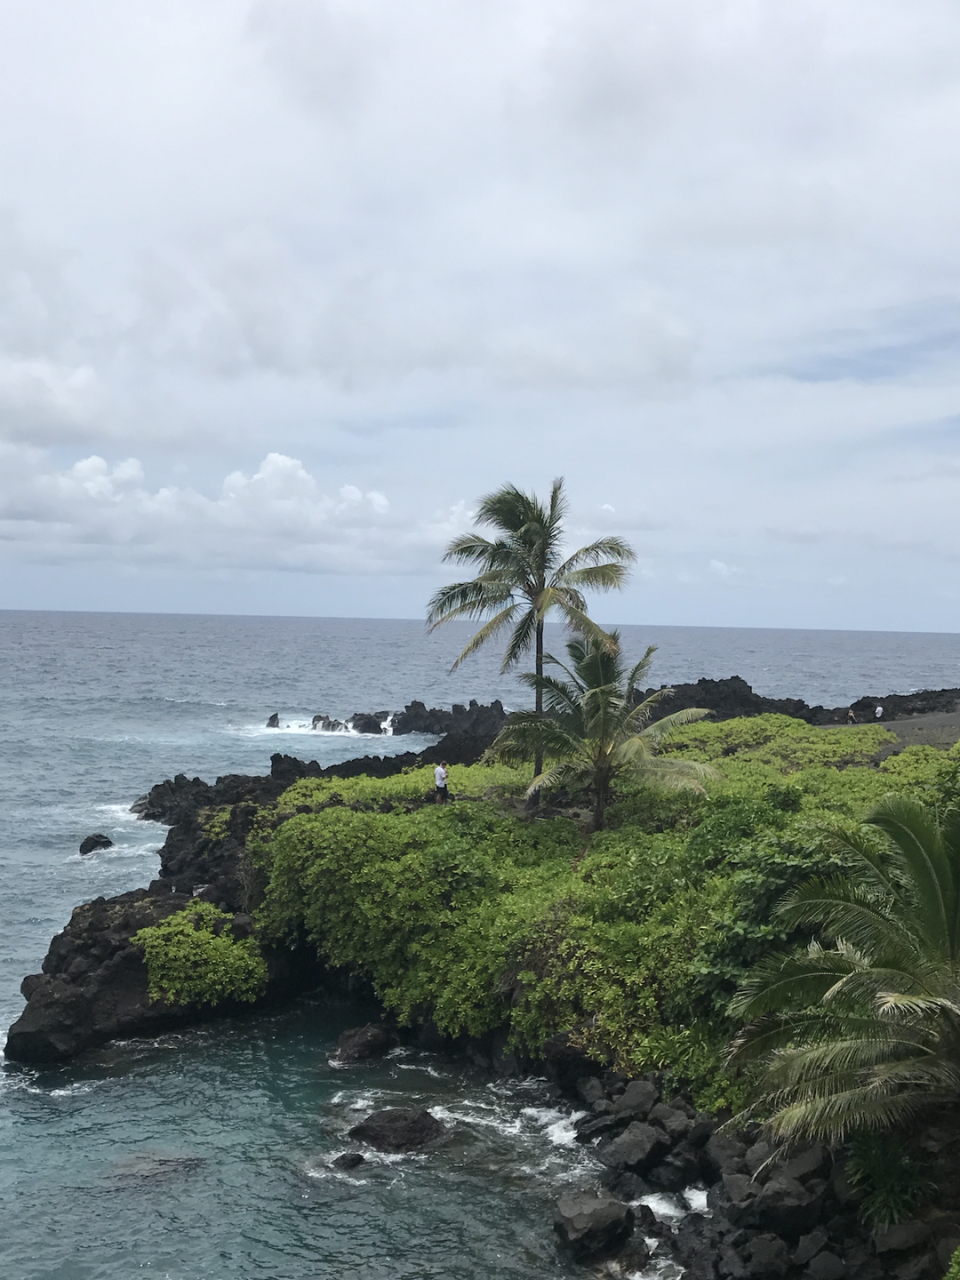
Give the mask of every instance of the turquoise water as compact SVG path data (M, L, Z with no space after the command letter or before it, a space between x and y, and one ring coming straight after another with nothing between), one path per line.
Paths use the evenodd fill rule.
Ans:
M275 1017L219 1023L155 1041L119 1043L52 1071L0 1066L0 1274L17 1280L122 1280L142 1274L182 1279L354 1280L565 1276L573 1273L554 1250L549 1206L561 1184L590 1185L594 1169L571 1138L569 1121L536 1083L497 1083L479 1072L429 1056L408 1054L372 1068L339 1071L327 1062L339 1031L366 1019L368 1009L303 1005ZM78 902L144 885L155 876L164 828L135 821L128 805L154 783L179 772L212 778L227 772L264 773L276 749L327 763L364 753L408 750L418 740L318 735L308 730L311 715L397 709L416 696L436 705L498 696L516 706L523 694L490 652L450 676L449 667L467 632L451 630L427 638L417 622L0 612L0 1022L5 1028L21 1010L20 979L38 970L50 940ZM660 643L655 682L741 674L762 693L841 705L862 694L960 685L960 637L679 628L623 628L628 653ZM378 1160L353 1177L330 1169L349 1125L377 1105L426 1104L451 1122L452 1141L430 1156ZM94 830L108 833L116 847L80 859L78 842ZM264 721L276 710L285 729L268 731Z

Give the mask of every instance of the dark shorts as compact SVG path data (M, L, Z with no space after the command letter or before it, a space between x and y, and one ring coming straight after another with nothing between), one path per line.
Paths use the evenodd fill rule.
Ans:
M441 804L449 802L448 790L447 786L439 787L439 786L435 788L436 792L437 800Z

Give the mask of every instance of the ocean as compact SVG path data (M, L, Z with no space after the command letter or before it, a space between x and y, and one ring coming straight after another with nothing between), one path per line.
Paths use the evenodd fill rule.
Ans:
M468 1066L418 1053L400 1053L376 1067L338 1069L328 1061L339 1031L369 1018L370 1010L303 1003L282 1014L218 1023L154 1040L123 1042L50 1070L0 1065L0 1273L16 1280L123 1280L140 1274L174 1280L400 1280L562 1277L578 1273L557 1253L550 1228L551 1203L562 1185L589 1185L596 1171L573 1139L571 1123L535 1082L497 1082ZM429 740L312 732L314 713L341 719L357 711L396 711L415 697L437 706L498 697L509 707L524 705L525 691L489 651L448 670L470 631L456 626L428 635L417 621L22 612L0 613L0 1018L4 1029L21 1010L20 979L38 970L49 942L79 902L145 885L154 877L165 828L134 820L128 806L154 783L180 772L212 779L228 772L265 773L274 750L331 763L357 755L408 750ZM658 644L654 684L740 674L762 694L841 706L862 695L960 686L960 635L652 627L621 627L627 656ZM382 1158L356 1177L331 1169L349 1124L371 1107L418 1102L456 1121L456 1139L432 1157ZM78 842L93 831L108 834L115 846L81 859ZM680 1216L687 1205L661 1199L657 1211ZM562 633L551 628L547 646L562 653ZM276 711L282 728L264 727Z

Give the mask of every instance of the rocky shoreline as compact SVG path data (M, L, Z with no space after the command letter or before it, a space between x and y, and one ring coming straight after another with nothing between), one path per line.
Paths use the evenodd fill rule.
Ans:
M534 1069L544 1072L583 1115L577 1124L577 1138L593 1149L603 1191L574 1189L558 1204L556 1230L577 1260L601 1261L609 1276L625 1276L648 1263L651 1239L658 1241L657 1258L669 1256L697 1280L844 1280L919 1280L940 1275L960 1239L960 1215L942 1206L924 1220L870 1233L860 1225L842 1163L821 1147L785 1154L770 1148L759 1128L718 1133L718 1118L697 1113L686 1096L664 1097L657 1076L631 1081L601 1068L556 1036L540 1063L520 1063L504 1052L503 1037L452 1043L423 1027L412 1037L423 1046L464 1053L503 1075ZM413 766L440 762L471 764L479 760L506 717L501 705L456 707L450 713L413 703L392 720L393 733L446 733L439 743L419 753L361 757L328 767L274 753L269 776L227 775L212 783L180 775L155 786L131 806L140 818L168 825L157 877L145 888L78 906L50 946L40 974L28 975L20 986L27 1005L8 1032L6 1058L36 1064L60 1062L117 1037L150 1036L214 1017L270 1008L308 991L368 996L368 989L346 972L324 967L309 946L266 953L270 981L257 1005L222 1004L211 1010L150 1001L143 954L129 939L199 898L231 914L230 928L238 938L250 932L258 885L244 846L259 806L273 802L298 778L389 777ZM737 677L679 686L670 707L711 706L718 719L775 711L818 724L844 723L848 708L826 709L791 700L765 700ZM960 1205L960 1187L955 1170L960 1146L960 1117L950 1113L915 1137L943 1195ZM960 689L857 701L854 713L872 723L877 701L884 706L884 721L952 715L960 702ZM709 1214L692 1213L684 1219L682 1232L673 1233L636 1202L645 1194L679 1191L693 1184L707 1185ZM204 824L205 812L230 806L229 821L213 835Z
M182 774L158 784L131 806L140 818L170 827L160 853L159 875L147 888L78 906L64 930L53 939L40 973L27 976L20 987L28 1005L9 1031L5 1049L9 1059L30 1062L59 1062L117 1036L149 1034L236 1010L222 1006L208 1012L148 1001L146 965L130 938L139 928L155 924L199 896L234 915L233 929L247 929L254 885L244 844L259 805L271 803L298 778L390 777L414 766L437 763L472 764L479 760L507 717L501 704L456 706L449 712L414 701L394 717L393 734L445 734L435 746L390 756L361 756L326 768L278 753L271 757L271 774L264 776L228 775L211 784ZM799 700L770 700L757 695L741 678L677 685L670 709L696 705L710 707L717 719L775 711L825 725L846 720L847 708L810 707ZM267 956L271 979L259 1008L323 982L341 991L350 977L320 970L314 954L306 949ZM904 727L933 713L948 719L960 702L960 688L858 700L853 709L872 722L876 702L884 707L884 719ZM204 828L203 811L230 806L228 828L212 837Z

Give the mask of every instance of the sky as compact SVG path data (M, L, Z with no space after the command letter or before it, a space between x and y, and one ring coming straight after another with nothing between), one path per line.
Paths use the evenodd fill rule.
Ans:
M960 12L952 0L418 0L33 0L0 0L0 607L419 617L431 592L452 576L442 549L471 523L478 498L507 481L545 495L554 476L566 477L571 547L613 531L635 545L638 565L624 593L592 602L593 614L612 623L960 631Z

